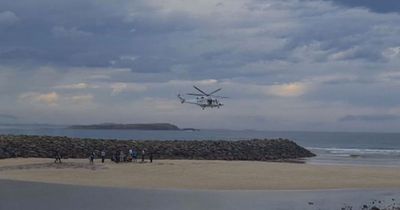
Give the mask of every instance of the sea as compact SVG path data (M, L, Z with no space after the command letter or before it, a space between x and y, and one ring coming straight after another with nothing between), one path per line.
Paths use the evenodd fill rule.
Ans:
M0 134L23 135L34 135L63 136L81 138L108 139L127 140L226 140L231 141L260 138L281 138L293 140L299 145L308 149L317 155L316 157L304 159L305 163L312 164L335 165L355 165L395 167L400 167L400 133L383 133L361 132L321 132L299 131L269 131L247 130L207 130L185 131L164 131L124 130L70 129L64 125L0 125Z

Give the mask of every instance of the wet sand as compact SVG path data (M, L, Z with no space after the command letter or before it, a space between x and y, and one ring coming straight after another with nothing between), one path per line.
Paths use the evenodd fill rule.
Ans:
M54 164L52 159L19 158L0 160L0 179L77 185L145 189L172 189L217 190L284 190L347 189L386 188L400 188L400 168L392 167L314 165L290 163L280 163L245 161L217 161L195 160L158 160L153 163L122 163L118 164L108 161L103 165L97 159L95 165L90 165L88 160L78 159L63 160L63 164Z
M386 189L346 190L278 191L246 191L242 190L236 191L182 190L131 189L106 187L95 187L14 181L8 181L0 180L0 210L7 210L31 209L50 210L107 210L111 209L122 210L140 209L143 210L185 210L189 209L198 210L240 210L244 209L259 210L271 209L288 210L298 209L303 210L313 210L322 209L326 210L349 209L360 209L364 205L382 207L398 206L397 203L400 198L400 190Z

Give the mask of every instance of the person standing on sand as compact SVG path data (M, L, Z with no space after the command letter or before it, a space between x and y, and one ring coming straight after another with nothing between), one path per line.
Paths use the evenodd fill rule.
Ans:
M150 152L149 157L150 163L154 162L153 161L153 152Z
M131 149L129 149L128 161L133 161L133 150Z
M145 157L145 151L143 148L141 154L142 161L141 161L143 164Z
M90 163L90 164L94 164L94 160L95 154L96 153L92 152L89 157Z
M120 153L121 152L117 151L115 153L115 162L118 163L120 162Z
M120 162L124 162L125 155L123 151L121 149L120 154Z
M55 157L55 159L54 163L58 163L56 162L61 163L61 155L59 151L57 151Z
M103 150L102 149L101 154L102 163L104 163L105 158L106 154L105 150Z
M133 147L132 150L132 156L133 162L135 162L136 164L137 160L137 153L135 149Z

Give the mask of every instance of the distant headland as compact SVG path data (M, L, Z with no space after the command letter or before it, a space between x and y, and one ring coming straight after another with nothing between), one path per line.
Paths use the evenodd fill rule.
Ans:
M173 124L167 123L152 123L142 124L144 123L138 124L127 124L107 123L101 123L103 124L82 125L74 125L67 127L70 129L105 129L126 130L196 130L198 129L191 128L187 128L181 129L177 126Z

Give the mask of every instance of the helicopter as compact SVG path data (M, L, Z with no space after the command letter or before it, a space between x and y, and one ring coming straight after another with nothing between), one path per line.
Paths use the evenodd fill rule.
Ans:
M199 88L193 84L193 88L200 92L201 93L187 93L187 95L196 96L196 98L187 100L179 94L177 96L182 104L185 103L192 104L200 106L203 110L207 107L214 108L214 107L219 108L224 105L217 99L229 98L228 97L220 96L216 96L212 94L214 94L221 90L223 88L219 88L209 93L207 93L203 91Z

